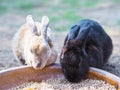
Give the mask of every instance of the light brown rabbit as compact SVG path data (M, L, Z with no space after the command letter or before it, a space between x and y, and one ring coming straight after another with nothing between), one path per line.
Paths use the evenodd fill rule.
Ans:
M32 66L36 69L42 69L47 65L51 64L55 62L57 58L57 52L54 45L54 37L50 28L49 27L49 18L47 16L43 16L41 22L42 23L37 22L36 23L31 15L28 15L26 18L26 23L23 25L22 26L19 30L15 35L13 39L13 51L15 56L17 60L20 60L22 64L26 64Z

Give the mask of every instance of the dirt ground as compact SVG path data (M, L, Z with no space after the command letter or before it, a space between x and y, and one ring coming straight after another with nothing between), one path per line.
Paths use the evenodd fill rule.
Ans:
M20 25L24 22L24 16L20 15L12 14L5 14L4 16L0 17L0 70L2 70L13 67L21 66L21 64L17 61L15 59L12 52L11 47L11 43L13 36L17 30ZM111 37L113 42L114 48L113 52L108 62L104 67L104 69L119 76L120 78L120 31L118 27L116 31L116 28L112 27L113 24L114 26L114 21L118 19L120 16L119 7L112 7L112 12L113 11L118 14L117 15L112 13L110 16L108 12L110 12L111 11L111 7L106 8L101 10L100 8L99 10L97 9L91 11L91 10L84 10L84 12L86 11L86 13L90 13L88 18L95 17L95 19L100 20L101 23L104 24L104 22L108 20L111 29L108 31L107 32L110 36ZM60 53L64 40L65 37L67 32L60 32L55 34L56 38L56 45L58 49L59 54ZM88 14L84 14L84 16L88 17ZM57 63L59 63L59 59L58 57ZM14 26L15 23L18 26ZM96 12L98 13L93 13ZM106 12L107 10L107 14ZM102 18L99 18L100 17Z

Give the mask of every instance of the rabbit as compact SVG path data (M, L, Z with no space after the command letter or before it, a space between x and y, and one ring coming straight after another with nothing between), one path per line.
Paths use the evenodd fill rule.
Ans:
M26 64L30 66L33 66L33 68L38 69L42 69L47 65L49 65L55 62L57 58L58 54L57 56L57 51L54 44L54 36L50 28L49 27L49 18L47 16L43 16L41 22L35 22L35 21L32 16L33 15L28 15L26 18L26 23L23 25L21 27L17 33L15 35L13 39L12 46L12 48L14 55L18 61L19 60L22 64Z
M60 62L62 69L62 71L66 79L71 82L75 83L79 82L83 79L85 79L87 74L89 70L89 67L94 67L102 69L103 65L107 62L109 58L112 53L113 47L112 41L111 39L98 22L91 20L87 19L83 19L73 26L71 28L64 41L64 44L61 53L60 58Z

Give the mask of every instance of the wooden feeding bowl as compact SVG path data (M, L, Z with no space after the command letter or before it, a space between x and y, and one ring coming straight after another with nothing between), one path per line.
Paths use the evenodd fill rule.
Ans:
M4 90L12 88L17 86L23 83L32 81L39 82L43 80L46 80L50 78L50 77L54 77L55 79L59 74L59 76L63 76L61 69L61 66L56 64L49 66L45 68L42 70L36 70L31 67L27 66L23 66L19 67L6 70L0 72L0 90ZM116 87L118 89L116 90L120 90L120 78L110 73L100 69L93 68L91 67L89 72L88 75L89 78L93 78L101 80L103 80Z

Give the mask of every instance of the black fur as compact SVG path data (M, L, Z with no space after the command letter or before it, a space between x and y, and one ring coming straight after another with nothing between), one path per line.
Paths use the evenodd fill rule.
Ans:
M60 61L62 68L63 73L68 80L72 82L78 82L85 77L90 67L102 68L102 66L106 63L112 52L113 47L111 38L107 35L103 28L97 22L90 20L86 19L81 21L72 27L71 28L70 32L68 34L65 39L63 48L62 52L60 56Z

